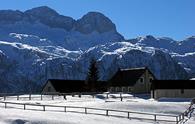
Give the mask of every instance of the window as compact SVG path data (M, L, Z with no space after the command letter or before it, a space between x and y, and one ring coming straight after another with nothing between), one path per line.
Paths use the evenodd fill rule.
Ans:
M128 89L128 92L131 92L132 90L132 88L130 86Z
M116 87L116 92L121 92L121 88L120 87Z
M184 94L184 89L181 89L181 94Z
M110 87L110 92L115 92L115 88L114 87Z
M151 82L152 84L153 79L151 76L149 79L150 84Z
M144 78L142 76L140 79L140 83L143 84L144 82Z
M122 87L122 92L127 92L128 90L128 88L126 87Z

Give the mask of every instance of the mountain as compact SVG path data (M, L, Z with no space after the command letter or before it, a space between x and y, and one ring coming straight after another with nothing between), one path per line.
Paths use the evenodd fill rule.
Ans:
M170 38L164 37L160 38L156 38L150 35L148 35L144 37L139 37L134 39L126 40L132 43L137 45L144 46L154 47L156 48L169 50L170 53L176 53L181 54L190 53L195 51L195 37L193 37L193 36L186 39L182 41L176 41Z
M194 58L195 53L194 46L194 36L183 41L175 41L169 38L156 38L152 36L139 37L134 39L125 40L123 36L117 32L115 24L106 16L98 12L89 12L81 18L77 20L67 16L61 15L54 10L46 6L42 6L22 12L18 10L0 10L0 74L2 75L0 78L0 92L27 92L40 91L46 80L50 78L67 79L85 79L88 69L89 63L92 58L96 58L99 64L100 78L102 80L107 80L120 68L142 67L147 66L154 74L159 79L187 79L195 74L194 70L195 70Z
M85 15L80 19L76 20L70 17L64 16L59 14L55 11L48 7L42 6L43 7L34 8L30 10L23 12L16 10L17 11L9 10L4 10L0 11L0 34L2 34L0 37L1 40L13 40L9 38L10 33L24 34L33 35L52 41L53 44L61 46L70 50L75 50L80 49L85 50L88 48L101 43L110 42L114 42L124 40L123 36L118 33L115 26L112 21L102 14L97 12L90 12Z
M133 39L127 40L127 42L129 42L135 45L146 47L154 47L160 49L165 52L170 54L172 58L174 58L178 63L179 64L188 72L191 77L195 77L195 63L194 65L195 57L195 37L193 36L186 39L182 41L176 41L170 38L164 38L166 37L160 38L156 38L150 35L144 37L140 37Z
M119 68L127 68L144 67L148 67L154 74L157 79L185 79L189 76L188 75L182 67L167 53L165 53L158 49L149 47L143 47L137 46L127 42L118 42L114 43L109 43L105 45L101 45L91 48L79 57L79 61L77 65L77 66L81 68L81 72L86 72L83 74L86 74L90 60L90 58L94 57L98 60L100 69L101 77L101 79L107 80L111 78Z

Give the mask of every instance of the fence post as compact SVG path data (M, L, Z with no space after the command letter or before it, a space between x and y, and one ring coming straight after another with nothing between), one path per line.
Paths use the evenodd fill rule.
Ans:
M106 116L108 116L108 110L106 110Z
M120 93L120 97L121 101L123 100L122 95L122 93Z
M6 95L4 95L4 102L6 99Z
M178 124L178 116L176 116L176 124Z
M154 121L156 121L156 115L154 115Z
M66 95L64 95L64 99L67 100L66 97Z
M106 93L106 98L108 99L109 98L108 95L110 93Z
M19 95L17 95L17 100L19 100Z
M64 108L64 112L66 112L66 105Z
M43 105L43 111L45 111L45 105Z
M5 108L7 108L7 103L5 101Z
M130 119L130 113L128 111L128 119Z
M26 105L24 103L24 110L26 110Z
M43 100L42 93L41 95L41 100Z
M52 100L54 100L54 95L52 93Z
M29 94L29 100L31 100L31 94Z
M87 108L85 108L85 114L87 114Z

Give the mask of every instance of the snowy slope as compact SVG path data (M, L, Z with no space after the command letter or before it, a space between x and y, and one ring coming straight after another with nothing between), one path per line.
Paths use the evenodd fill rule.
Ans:
M118 69L119 68L125 68L144 67L148 66L157 78L158 79L185 79L187 76L187 74L183 68L177 64L177 62L173 59L172 59L170 55L163 52L158 49L153 48L149 47L142 47L134 45L128 42L121 42L119 43L109 43L105 45L101 45L91 48L82 55L79 59L79 64L76 66L82 67L82 72L87 72L87 68L89 64L90 59L94 57L99 61L99 65L101 74L101 78L105 80L110 79L113 75Z
M141 46L145 46L159 48L169 50L170 53L176 53L181 54L190 53L195 51L195 37L190 37L182 41L176 41L170 38L164 37L157 37L157 38L150 35L146 35L148 36L139 37L134 39L127 40L130 42L134 44L140 45Z
M26 111L14 109L10 110L9 109L5 110L4 108L0 108L1 119L0 122L2 124L79 124L101 124L125 124L153 124L149 122L143 122L136 120L123 119L119 118L101 116L91 115L87 115L72 113L63 113L49 112L31 111Z
M127 41L140 46L151 47L159 48L160 49L169 53L185 70L189 73L191 77L194 77L195 75L195 66L194 62L195 44L195 37L193 36L186 39L182 41L176 41L170 38L166 38L164 37L160 38L156 38L150 35L147 35L149 36L134 38L136 39L127 40Z
M80 51L70 51L58 46L32 46L27 44L15 42L10 42L0 41L1 57L1 74L5 76L0 77L2 87L0 87L1 91L1 92L5 92L9 90L10 92L15 91L21 92L26 90L27 92L32 85L33 91L37 88L36 85L40 87L39 85L41 85L47 79L46 75L47 75L46 71L48 71L53 72L53 77L55 76L59 76L63 77L64 74L62 70L64 67L64 70L74 63L74 59L81 54ZM54 69L58 67L60 69L54 72L51 70L56 70ZM52 68L49 67L53 62L53 64ZM56 65L54 65L58 63L60 64ZM62 65L64 66L62 69ZM40 88L37 89L40 90ZM17 81L17 86L16 84Z
M24 95L20 96L20 100L16 100L16 96L12 96L6 99L7 102L22 103L28 103L40 105L50 105L69 106L92 107L106 109L112 109L119 110L132 111L150 113L176 115L183 113L189 106L189 101L183 102L176 102L167 100L163 102L157 101L150 99L143 99L138 97L134 97L130 94L122 94L129 97L124 98L122 102L116 97L120 94L110 94L110 98L106 100L107 99L92 98L92 96L87 95L80 98L77 97L67 96L67 100L65 100L60 96L55 96L53 101L50 96L43 96L43 100L40 100L40 95L32 95L32 100L28 101L28 95ZM108 116L105 116L93 114L82 114L83 111L78 108L66 108L67 112L65 113L63 108L50 107L46 107L46 111L36 111L42 109L42 107L35 107L26 106L26 110L23 110L23 106L20 106L12 104L7 104L7 109L4 108L4 104L0 103L0 123L4 124L17 123L24 123L51 124L55 123L59 124L68 123L72 124L77 123L85 124L86 123L95 124L99 123L104 124L119 124L117 123L124 124L135 124L133 123L142 124L153 124L155 123L166 124L166 122L156 122L147 120L131 119ZM175 120L175 118L169 117L159 116L158 119L171 120ZM153 118L153 116L142 115L141 118ZM193 124L194 122L193 118L185 123L189 124ZM130 117L139 117L141 116L131 113ZM116 115L121 114L125 113L114 113L111 111L108 113ZM81 111L81 113L73 113L69 111ZM104 94L97 94L100 96L104 96ZM96 113L102 113L100 111L96 111ZM115 98L111 98L111 96L115 96ZM124 116L127 116L126 112Z
M1 78L1 82L7 85L6 87L1 87L2 92L7 90L21 92L26 91L33 90L37 88L38 86L40 91L40 87L48 78L73 79L85 79L88 69L89 63L94 56L98 60L100 71L100 78L104 80L110 79L115 72L120 68L142 67L145 66L149 67L158 79L186 79L188 76L184 69L168 54L163 52L158 49L150 47L142 47L132 44L128 42L124 42L108 43L104 45L100 45L92 47L85 51L71 51L59 46L53 46L46 41L36 40L38 41L37 45L33 44L29 45L31 41L31 35L28 40L22 39L22 43L18 42L10 42L0 41L0 48L2 52L6 59L5 61L10 61L6 64L12 65L1 70L5 76ZM36 87L31 90L31 86ZM17 85L14 84L17 80ZM48 46L44 44L50 44ZM1 64L4 64L3 60ZM21 36L21 34L16 36Z

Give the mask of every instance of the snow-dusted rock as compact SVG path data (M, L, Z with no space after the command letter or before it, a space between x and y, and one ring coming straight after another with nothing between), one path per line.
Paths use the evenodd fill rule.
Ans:
M64 16L59 14L54 10L46 6L42 6L28 10L24 12L9 10L4 11L0 11L0 35L1 33L0 40L6 40L10 41L10 37L14 37L9 33L22 34L33 35L42 39L46 39L49 41L53 42L54 45L59 45L67 49L72 50L76 50L81 49L85 50L95 45L101 44L107 42L116 42L124 40L123 36L119 34L116 30L116 26L111 22L111 20L102 14L97 12L90 12L77 21L70 17Z
M106 80L112 77L114 73L119 69L117 68L124 68L145 67L149 67L154 74L157 78L158 79L187 79L188 75L182 67L167 53L162 52L158 49L149 47L144 47L136 46L130 43L126 42L121 42L117 43L111 43L104 45L102 45L91 48L82 55L79 59L79 65L76 65L82 68L81 70L83 70L80 72L87 72L87 70L88 64L91 58L95 57L99 62L100 70L102 79Z
M52 28L62 28L68 31L72 29L75 22L75 20L73 18L65 16L60 15L54 10L46 6L42 6L42 7L33 8L33 9L25 11L25 15L29 17L31 21L39 21L44 24L47 25Z
M102 14L98 12L90 12L88 13L81 18L82 19L77 20L76 25L76 30L82 33L87 34L92 33L94 31L98 31L96 32L102 33L112 31L116 31L116 27L115 24L113 24L111 20Z
M158 48L165 52L169 53L188 73L189 71L190 76L195 76L195 62L194 64L195 58L194 54L195 52L195 37L191 37L186 39L182 41L176 41L170 38L164 38L166 37L160 38L156 38L150 35L143 37L139 37L135 39L128 40L128 42L130 42L136 45L147 47L153 47Z

